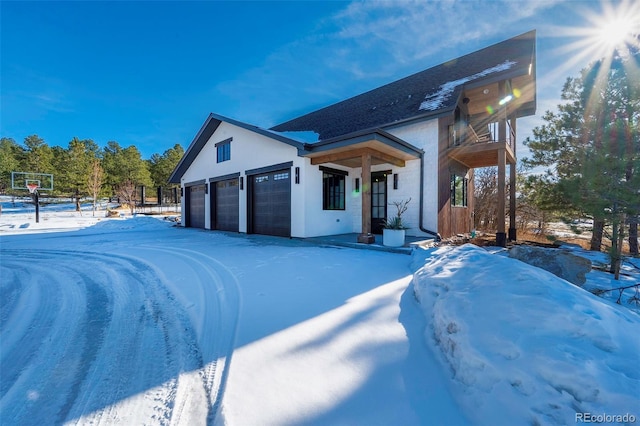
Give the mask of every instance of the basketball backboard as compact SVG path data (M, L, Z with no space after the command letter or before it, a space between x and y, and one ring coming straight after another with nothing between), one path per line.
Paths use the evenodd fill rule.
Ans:
M29 190L29 187L37 184L37 189L42 190L49 191L53 190L53 174L26 172L11 172L11 181L12 189L18 189Z

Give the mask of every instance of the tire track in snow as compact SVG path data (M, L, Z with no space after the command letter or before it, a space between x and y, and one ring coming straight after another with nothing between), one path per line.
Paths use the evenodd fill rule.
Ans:
M200 292L203 300L209 303L205 306L201 315L193 318L198 334L198 338L203 358L203 369L202 374L211 408L208 417L208 423L213 425L221 405L235 342L241 302L238 281L232 272L217 260L207 255L190 249L176 248L170 249L146 246L141 249L169 254L174 262L181 258L186 266L195 264L199 266L195 271L198 277L191 284L198 283ZM173 291L180 294L180 288L174 285ZM174 282L171 278L167 277L167 282Z
M55 418L97 423L130 422L179 423L184 412L187 420L197 414L202 407L189 407L199 402L193 381L183 371L200 371L202 392L206 393L208 418L213 419L220 401L235 337L239 299L234 277L219 263L207 256L187 250L179 250L178 256L185 258L187 266L193 264L192 257L196 257L199 270L195 272L206 299L215 303L215 309L206 308L200 335L196 337L186 313L167 289L167 283L159 269L136 256L109 255L85 251L2 250L3 266L12 270L31 268L29 273L14 273L7 291L21 295L6 299L11 312L2 322L2 364L14 366L16 373L7 376L3 370L0 406L4 418L19 424L36 424L43 420ZM30 319L21 318L20 299L28 298L34 308ZM5 335L8 329L20 335L9 345ZM75 315L81 319L74 332L68 334ZM32 344L25 346L15 343L27 336ZM32 287L40 291L50 289L37 300L37 291L27 291ZM38 373L49 372L49 377L39 377L34 366L39 364ZM25 285L23 281L32 281L36 277L39 284ZM37 401L47 398L46 410ZM175 250L147 248L173 254ZM52 341L66 336L65 344ZM96 312L101 312L98 319L89 317ZM81 339L69 339L68 335L85 337ZM43 256L54 263L43 263ZM181 398L180 406L176 406L176 398ZM76 360L70 368L68 359ZM181 389L181 381L189 387ZM26 331L19 329L27 323Z
M66 268L65 282L49 278L50 272L58 266L48 264L52 258L49 253L23 252L12 252L12 256L6 256L7 251L2 250L3 263L8 263L10 267L29 269L26 273L27 290L21 296L20 306L26 309L17 309L4 326L0 361L3 365L2 386L4 391L0 399L0 409L3 413L3 419L16 419L27 424L50 423L56 419L56 413L38 409L42 394L51 394L57 408L61 407L72 383L64 378L76 375L84 342L76 340L85 311L86 300L83 285L73 271ZM68 321L70 317L79 319L79 323ZM45 371L49 376L42 377ZM5 340L7 333L11 338Z

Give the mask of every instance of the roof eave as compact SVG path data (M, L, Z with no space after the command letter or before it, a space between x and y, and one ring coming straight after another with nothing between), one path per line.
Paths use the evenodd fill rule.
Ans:
M210 113L199 131L190 144L187 150L169 178L169 183L174 183L179 184L184 174L222 122L225 122L292 146L298 149L299 152L304 150L304 143L288 138L273 132L214 113Z
M328 139L315 143L305 145L305 155L327 151L338 148L356 144L362 142L373 140L383 143L393 148L418 157L422 156L423 150L379 128L367 129Z
M169 178L168 182L171 183L179 184L183 175L191 164L195 159L211 136L217 129L221 122L213 113L210 113L198 132L190 144L185 153Z

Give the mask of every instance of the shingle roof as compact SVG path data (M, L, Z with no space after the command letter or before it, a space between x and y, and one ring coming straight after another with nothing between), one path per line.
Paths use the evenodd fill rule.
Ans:
M322 140L366 129L383 128L398 122L441 114L454 109L465 84L485 79L510 78L528 73L535 51L535 30L521 35L447 62L370 91L272 127L271 130L280 132L297 131L315 131Z

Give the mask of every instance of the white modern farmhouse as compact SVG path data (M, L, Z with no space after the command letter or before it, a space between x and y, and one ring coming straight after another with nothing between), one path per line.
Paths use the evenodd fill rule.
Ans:
M359 242L372 243L386 221L396 211L391 202L412 199L403 218L408 227L407 235L445 237L470 232L473 227L473 168L498 165L499 193L505 193L508 166L510 185L510 221L507 235L504 215L500 215L496 237L498 244L505 245L507 238L515 240L515 205L516 120L534 114L536 108L535 31L531 31L270 128L264 129L215 114L209 115L169 179L182 186L182 225L191 227L302 238L336 234L357 233ZM507 212L506 199L499 198L498 212Z

